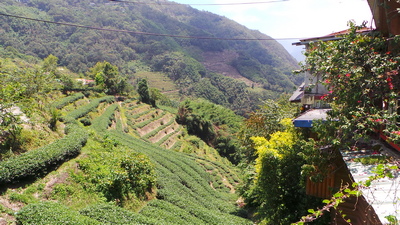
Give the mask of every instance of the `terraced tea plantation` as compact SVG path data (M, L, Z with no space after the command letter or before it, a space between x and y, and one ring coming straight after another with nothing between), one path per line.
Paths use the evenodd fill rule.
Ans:
M179 138L183 135L184 131L182 127L176 123L175 119L175 115L159 109L153 108L146 104L140 103L142 104L129 103L125 114L128 120L128 123L133 132L132 132L134 136L138 136L150 142L163 147L167 149L177 149Z
M5 187L0 198L0 212L7 221L22 224L254 224L250 220L243 218L246 214L237 205L238 197L235 193L235 187L240 181L237 171L213 149L205 145L200 139L188 135L184 128L175 122L175 115L157 108L131 100L117 102L112 96L86 98L80 94L74 94L52 104L62 113L61 121L65 126L65 137L44 147L29 151L13 158L0 162L0 183ZM127 176L128 172L147 164L147 159L153 167L141 167L136 175L153 182L151 175L154 167L155 185L151 190L147 188L144 194L135 196L132 190L124 189L126 185L122 180L133 180L137 178ZM111 198L108 194L121 188L124 198Z

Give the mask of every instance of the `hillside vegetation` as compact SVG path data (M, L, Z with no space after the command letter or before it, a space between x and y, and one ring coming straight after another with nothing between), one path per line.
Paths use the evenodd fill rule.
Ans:
M0 174L3 192L1 199L3 216L12 222L12 210L19 210L15 219L22 224L54 224L68 220L68 224L236 224L252 224L239 216L241 210L234 205L237 197L234 193L239 179L235 169L214 150L204 146L198 146L197 150L185 153L181 152L182 144L172 144L176 142L184 142L190 139L181 127L175 123L171 114L159 109L151 109L148 105L138 104L134 101L116 102L112 96L82 98L78 95L70 95L53 104L59 106L63 123L57 122L58 129L63 129L63 124L72 124L65 128L65 137L41 148L31 150L6 160L0 161ZM169 141L176 151L160 148ZM8 184L25 182L17 190ZM152 122L158 124L165 120L165 126L152 126ZM36 154L57 153L41 157L37 158ZM199 138L196 145L204 145ZM167 133L168 127L176 132ZM144 140L137 136L145 136ZM83 141L77 142L80 137ZM168 138L162 138L168 134Z
M4 58L24 54L43 59L51 54L57 57L60 65L82 75L99 62L107 61L118 67L121 75L134 85L136 79L150 72L156 72L163 75L175 84L175 92L181 94L171 96L178 100L182 96L195 96L205 98L213 102L230 108L243 115L253 110L261 103L259 99L274 98L283 92L289 92L300 81L290 72L298 67L294 59L274 40L257 41L233 40L228 39L270 39L270 37L257 31L250 30L226 18L207 12L197 10L185 5L133 4L103 0L64 1L26 0L21 1L5 0L0 3L0 13L7 14L0 16L0 45L5 49L0 51ZM48 21L108 29L132 31L133 33L99 30L41 22L7 16L13 15ZM203 37L212 39L184 38L173 37L169 35L182 36ZM159 34L166 36L147 35L142 33ZM86 74L94 79L95 74ZM170 93L174 90L163 90ZM234 94L229 90L235 90Z
M0 206L1 220L13 224L56 224L60 223L75 224L252 224L255 217L251 212L253 203L247 207L245 201L238 194L252 196L246 192L247 185L253 185L252 179L243 180L243 173L253 166L249 163L247 170L233 165L243 163L247 156L254 157L253 150L242 145L238 135L244 128L243 117L237 115L233 111L205 100L193 99L184 101L176 108L165 106L151 94L145 79L140 81L137 93L133 91L128 95L107 95L118 76L118 70L109 63L99 63L90 70L98 72L102 85L88 86L74 80L77 75L57 66L55 56L49 56L39 64L33 64L17 58L0 60L1 81L4 85L0 93L2 112L0 156ZM20 115L8 110L13 107L18 107L26 114ZM299 179L298 166L294 166L293 175ZM65 82L69 76L71 83ZM144 97L149 104L143 103ZM248 129L249 135L254 131Z
M300 144L293 144L287 140L296 140L299 134L286 123L296 112L283 96L279 101L270 100L292 90L298 79L291 75L291 70L297 68L296 63L279 44L266 35L248 29L226 18L178 4L171 7L152 1L141 4L101 0L84 1L5 0L0 3L0 160L0 223L19 224L229 224L280 223L293 222L307 212L308 207L318 206L319 200L306 196L301 167L305 163ZM272 155L264 153L264 145L270 145Z

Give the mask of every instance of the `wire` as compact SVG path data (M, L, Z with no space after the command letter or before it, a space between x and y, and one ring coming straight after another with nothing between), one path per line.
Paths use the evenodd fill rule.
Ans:
M33 21L60 25L75 27L89 29L104 31L135 34L140 35L155 36L168 37L179 38L192 39L215 40L221 40L244 41L266 41L283 40L287 40L300 39L298 38L280 38L276 39L272 38L224 38L214 37L194 36L174 35L168 34L164 34L144 32L126 30L106 28L97 27L75 24L67 23L51 21L38 19L27 17L20 16L7 14L3 13L0 13L0 16L4 16L9 17Z
M182 5L201 6L211 6L230 5L241 5L258 4L262 4L273 3L289 1L290 0L276 0L260 2L253 2L233 3L196 3L190 4L192 3L187 4L183 4L174 2L136 2L132 1L116 0L108 0L111 1L125 3L139 4L152 5Z

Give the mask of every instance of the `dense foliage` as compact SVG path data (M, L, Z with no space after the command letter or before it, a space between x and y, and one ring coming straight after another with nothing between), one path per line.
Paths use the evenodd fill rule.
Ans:
M89 70L88 75L92 77L91 78L95 80L97 86L102 89L106 93L111 95L114 94L121 94L127 91L127 84L126 77L124 77L119 74L118 67L106 61L103 62L97 62L96 65Z
M255 161L256 156L254 146L254 142L250 139L255 136L264 137L269 139L271 135L278 131L282 131L284 127L280 122L286 118L293 118L299 113L299 109L288 101L288 95L282 95L279 99L275 100L270 99L263 102L263 104L259 106L259 109L254 112L250 113L248 118L244 121L244 125L242 126L238 135L242 147L240 152L240 156L246 164L250 164Z
M289 224L296 221L307 212L308 208L316 203L315 199L305 194L304 178L301 174L301 170L304 160L299 153L302 151L300 139L293 126L290 119L283 119L280 123L283 128L279 131L273 132L267 140L265 137L252 137L256 151L255 172L255 176L250 177L251 179L247 182L247 186L243 193L249 207L257 207L257 216L261 220L261 224Z
M2 184L24 180L24 178L37 178L40 174L44 174L48 173L48 170L79 154L82 147L86 142L88 137L87 133L77 125L72 123L66 128L67 136L41 148L30 151L18 156L0 162L0 183Z
M81 177L76 176L77 181L81 182L85 179L94 186L94 191L100 192L109 201L116 201L121 205L126 204L126 201L130 201L136 198L141 200L146 199L146 193L151 192L155 185L155 176L153 166L146 156L127 150L114 148L113 146L107 146L106 151L100 151L100 149L95 153L88 155L88 157L79 161L79 168L83 171L84 175Z
M150 104L151 102L149 88L146 79L141 79L138 83L138 88L137 93L138 91L140 101L144 102L142 103Z
M220 155L228 158L232 162L236 164L239 163L240 159L238 154L239 150L239 142L236 136L242 124L244 118L237 115L232 111L223 107L204 100L193 101L187 100L180 105L176 119L178 123L185 125L189 133L197 136L216 149L217 149Z
M21 113L17 113L19 108L15 108L18 106L23 108L23 111L29 114L32 108L36 107L40 108L44 106L42 95L48 94L53 90L58 88L59 84L56 82L54 74L46 73L39 64L30 64L22 60L18 59L13 60L9 59L0 59L0 82L1 86L0 91L0 135L2 136L0 139L0 150L5 149L11 149L16 152L20 151L21 145L22 143L17 140L20 139L22 127L21 126Z
M304 178L301 173L302 167L306 162L303 157L303 148L302 133L294 129L291 119L295 116L298 111L296 105L291 105L287 100L287 96L275 101L271 100L265 101L256 112L251 114L244 122L239 135L242 147L240 152L242 160L242 166L245 173L245 178L239 191L246 204L245 207L255 211L255 218L262 224L289 224L296 221L307 212L308 208L320 204L315 198L306 195L305 188Z
M311 139L303 143L303 150L302 154L307 163L303 167L303 172L313 181L321 181L326 175L333 163L334 157L341 157L339 150L357 150L359 142L364 143L379 134L387 136L389 142L398 142L399 138L398 124L399 118L398 97L400 80L399 75L399 37L385 37L377 31L365 31L364 26L357 26L350 21L350 30L335 41L322 41L311 43L307 52L306 64L302 68L309 71L313 76L318 76L330 92L323 98L331 104L332 109L328 114L327 122L313 122L313 130L319 135L315 141ZM331 199L324 200L325 206L316 210L309 210L309 215L303 217L299 224L315 220L328 211L338 207L352 196L358 197L365 188L370 186L372 181L386 177L393 178L393 173L397 173L398 169L398 165L376 165L372 171L375 175L369 177L366 181L350 184L343 184ZM365 163L372 162L378 162L379 158L354 159ZM395 216L386 216L390 224L398 222ZM346 219L346 215L338 210L341 216ZM346 222L351 223L350 218Z

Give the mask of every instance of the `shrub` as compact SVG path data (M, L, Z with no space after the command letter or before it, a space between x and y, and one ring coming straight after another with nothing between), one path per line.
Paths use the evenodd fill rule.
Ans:
M111 125L113 120L114 120L114 113L118 108L118 104L114 104L110 106L109 106L102 115L98 117L93 120L93 128L98 131L102 131L105 130Z
M146 192L151 192L153 187L155 186L155 175L154 168L147 157L142 154L136 153L126 149L117 148L110 151L100 152L91 154L90 157L78 161L80 168L86 175L87 181L93 183L95 186L97 191L102 193L109 201L113 201L117 199L122 202L127 199L134 196L140 199L146 199Z
M56 130L57 121L61 118L61 114L59 110L55 108L51 108L50 111L51 119L50 117L49 124L49 128L54 131Z

